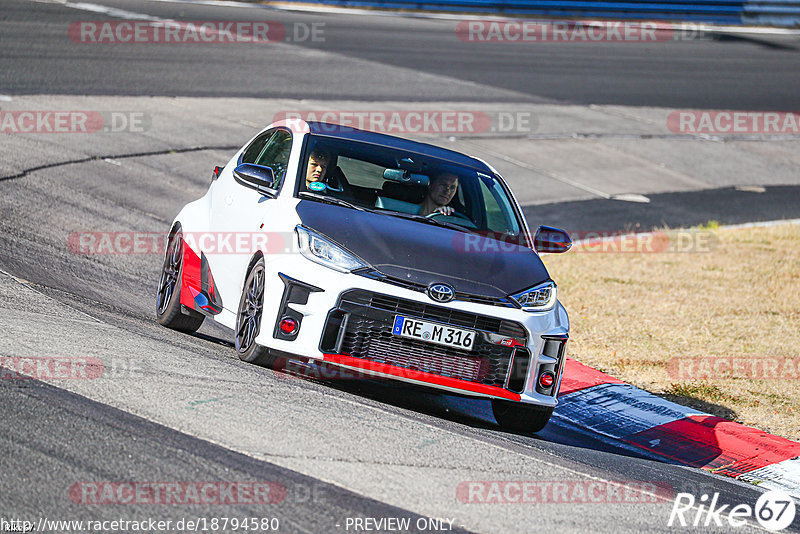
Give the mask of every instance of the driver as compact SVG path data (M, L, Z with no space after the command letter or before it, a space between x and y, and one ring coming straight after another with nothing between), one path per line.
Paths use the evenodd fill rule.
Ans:
M314 149L311 153L309 157L306 176L306 188L310 190L318 190L309 184L317 182L322 182L331 158L329 153L320 149ZM324 186L320 189L324 190Z
M427 216L434 213L438 213L444 215L451 215L455 209L448 205L454 197L458 187L458 178L455 174L448 172L444 172L434 177L431 182L427 194L420 207L420 215Z

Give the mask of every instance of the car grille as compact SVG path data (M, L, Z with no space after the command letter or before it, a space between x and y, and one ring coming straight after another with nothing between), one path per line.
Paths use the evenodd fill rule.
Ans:
M504 387L513 348L489 342L478 334L472 352L392 335L393 318L397 314L516 338L525 342L525 329L518 323L416 302L361 290L353 290L341 294L338 309L348 317L335 323L343 329L342 336L335 336L341 340L337 350L345 354L377 362L492 386Z

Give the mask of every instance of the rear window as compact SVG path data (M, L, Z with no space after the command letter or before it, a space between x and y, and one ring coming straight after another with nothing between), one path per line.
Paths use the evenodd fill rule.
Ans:
M339 156L338 161L338 165L346 177L349 184L360 187L379 189L382 187L385 181L383 175L385 167L361 160L343 156Z

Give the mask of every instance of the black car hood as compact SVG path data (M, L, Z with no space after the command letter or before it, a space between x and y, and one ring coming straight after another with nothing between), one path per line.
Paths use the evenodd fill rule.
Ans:
M497 298L506 296L549 280L548 272L538 255L530 249L471 234L392 216L362 211L340 206L302 199L296 208L304 226L330 238L358 256L385 275L407 281L425 285L437 282L449 283L457 292Z

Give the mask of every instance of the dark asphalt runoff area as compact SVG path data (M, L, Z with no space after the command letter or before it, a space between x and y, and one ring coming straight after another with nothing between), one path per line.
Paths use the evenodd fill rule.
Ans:
M719 505L754 504L761 488L670 463L584 432L557 417L537 436L502 432L474 401L384 383L298 380L238 361L230 344L230 332L207 321L196 335L187 336L159 327L154 319L154 296L161 266L161 254L89 256L71 253L65 245L74 231L91 230L164 232L181 206L205 194L210 169L230 157L239 131L220 123L224 139L204 150L159 150L119 160L85 157L54 137L31 139L26 153L0 154L2 161L36 158L35 170L8 174L0 184L0 355L92 357L132 371L101 379L52 383L16 379L0 380L0 517L6 519L95 520L235 517L278 518L281 532L390 532L390 528L355 528L353 518L406 518L421 531L675 532L667 525L673 498L654 502L500 505L465 504L456 498L456 484L469 480L590 481L646 481L698 496L719 493ZM179 20L276 20L286 25L324 23L325 42L298 42L260 48L231 44L200 46L75 44L66 38L68 25L79 20L121 20L105 13L46 2L3 0L0 13L0 95L29 95L329 99L360 101L511 102L764 110L796 110L800 85L800 40L796 37L707 35L697 39L664 43L542 44L464 44L455 35L455 21L369 15L311 13L179 3L98 0L94 3L127 13ZM285 497L274 504L111 504L75 502L74 486L86 483L269 482L285 488ZM651 208L628 202L589 200L527 206L528 213L571 229L644 227L705 222L678 193L650 194ZM724 188L697 200L724 223L798 216L798 188L786 185L749 202ZM186 108L185 122L214 129ZM435 530L426 519L455 519ZM50 162L38 163L41 154L56 154ZM685 530L727 532L715 527ZM754 523L736 531L758 531Z

